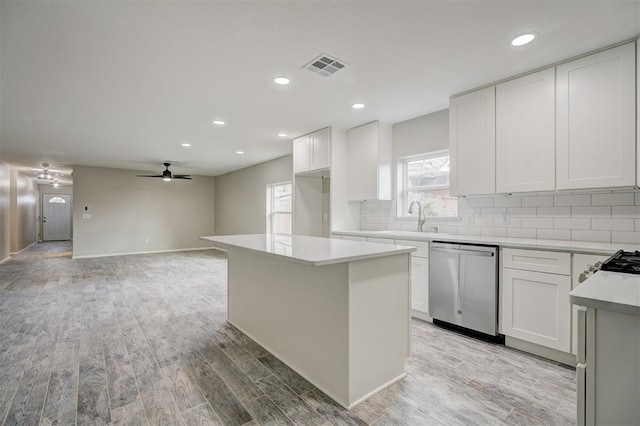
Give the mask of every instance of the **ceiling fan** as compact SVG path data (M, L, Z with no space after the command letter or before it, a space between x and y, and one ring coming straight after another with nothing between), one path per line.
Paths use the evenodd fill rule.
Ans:
M170 181L173 179L181 179L190 180L192 179L191 175L173 175L171 171L169 170L170 162L164 162L163 164L166 168L161 174L149 175L137 175L137 177L146 177L161 178L165 181Z

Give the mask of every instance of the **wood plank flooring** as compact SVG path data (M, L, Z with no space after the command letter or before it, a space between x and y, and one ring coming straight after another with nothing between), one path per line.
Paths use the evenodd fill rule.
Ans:
M164 424L193 425L420 425L521 424L565 425L575 423L575 370L516 351L465 337L417 320L412 321L412 355L407 365L408 377L347 412L253 341L226 323L226 257L216 250L75 260L70 260L70 243L42 243L34 246L0 267L0 422L7 425Z

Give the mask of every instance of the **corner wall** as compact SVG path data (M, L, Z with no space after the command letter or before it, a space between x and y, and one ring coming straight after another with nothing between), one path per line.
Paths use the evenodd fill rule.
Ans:
M147 174L140 171L80 166L74 166L73 202L74 258L118 254L174 250L207 247L212 245L199 240L199 236L214 235L215 190L215 177L194 176L192 180L174 180L166 183L162 179L140 178L135 174ZM92 215L90 219L83 219L84 212Z
M215 213L215 235L266 233L266 186L269 184L293 180L292 163L294 158L290 155L215 177L216 208Z
M1 160L0 161L0 264L10 258L10 169L8 165Z
M36 234L37 227L36 221L38 197L37 194L38 186L34 180L29 178L17 170L11 170L10 176L10 250L12 254L17 253L36 242L37 235Z

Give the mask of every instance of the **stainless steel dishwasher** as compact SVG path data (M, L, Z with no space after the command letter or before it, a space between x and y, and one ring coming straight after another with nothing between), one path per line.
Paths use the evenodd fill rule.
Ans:
M471 245L459 243L434 242L430 244L429 267L429 311L435 323L442 322L467 329L482 333L489 336L498 336L498 267L497 256L498 248L494 246Z

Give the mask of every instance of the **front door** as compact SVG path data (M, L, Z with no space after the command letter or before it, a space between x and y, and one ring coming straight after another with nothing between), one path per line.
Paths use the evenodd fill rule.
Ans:
M71 240L71 196L62 194L43 194L43 241L48 241Z

